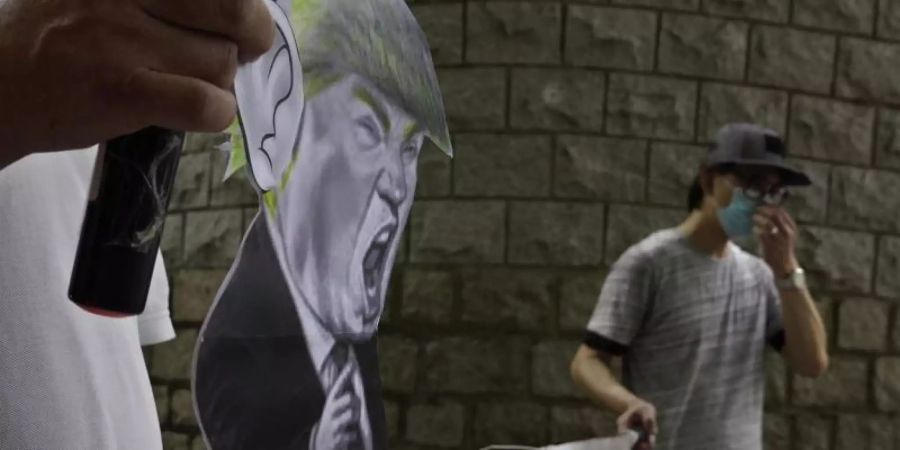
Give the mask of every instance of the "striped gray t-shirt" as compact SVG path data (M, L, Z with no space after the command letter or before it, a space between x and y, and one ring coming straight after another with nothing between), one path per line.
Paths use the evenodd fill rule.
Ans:
M676 228L656 232L627 250L611 268L588 326L585 343L593 348L623 357L623 384L639 397L653 404L657 409L659 428L656 448L662 450L758 450L762 448L762 421L765 380L764 355L767 341L779 351L784 341L778 296L771 271L762 260L729 243L726 255L718 260L695 250Z

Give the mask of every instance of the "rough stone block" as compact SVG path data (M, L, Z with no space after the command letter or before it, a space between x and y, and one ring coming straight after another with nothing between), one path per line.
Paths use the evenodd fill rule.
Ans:
M532 372L533 390L536 395L548 397L579 398L585 397L575 385L570 374L570 365L576 351L580 345L580 341L568 341L552 340L539 343L533 348L532 365Z
M729 17L751 19L774 22L786 22L788 18L790 3L780 0L707 0L703 2L703 10L714 15L719 15Z
M895 300L900 300L900 271L900 238L884 236L880 238L878 249L878 260L876 284L876 293L880 296L886 297ZM900 329L900 325L895 328Z
M874 20L876 0L796 0L793 2L794 8L793 23L800 25L838 31L862 33L871 33Z
M612 4L631 6L645 6L665 9L682 10L697 10L699 7L700 0L611 0Z
M388 336L380 335L378 339L378 350L381 376L383 385L386 390L404 393L414 392L416 377L416 364L418 349L417 344L414 340L395 336Z
M838 59L835 91L840 96L881 102L900 103L900 79L894 75L896 67L900 66L900 44L891 44L853 38L844 38L841 42Z
M662 143L652 143L650 153L650 162L648 182L648 198L651 203L670 206L687 207L687 198L690 187L698 174L699 170L707 155L707 149L702 146Z
M793 100L791 110L790 138L789 147L793 156L805 156L847 163L868 164L871 159L872 141L874 122L874 108L836 101L797 95Z
M786 122L788 106L788 93L776 90L737 86L714 83L706 83L702 86L698 113L699 117L699 124L698 137L705 141L713 141L716 133L722 126L734 122L752 122L772 129L784 136L786 128Z
M461 298L462 302L462 319L466 322L482 325L490 325L491 329L504 328L532 331L547 331L552 323L555 310L555 306L553 302L555 278L550 274L529 270L480 270L466 271L462 276Z
M504 254L504 241L505 205L500 202L473 201L469 202L430 201L417 203L413 209L410 226L410 261L415 262L440 262L471 263L484 262L497 263L502 262Z
M212 160L210 200L210 205L215 207L228 206L245 206L258 204L258 196L249 179L245 168L237 171L226 180L223 180L230 155L223 151L213 151L211 156Z
M556 444L594 438L600 436L605 437L617 435L616 424L616 416L608 411L595 406L580 406L576 407L564 406L554 406L551 410L550 424L551 442Z
M396 439L400 434L399 430L400 422L400 408L396 402L387 400L385 402L385 409L387 436L389 440Z
M664 14L662 20L659 49L659 68L662 72L734 80L741 80L744 74L747 40L749 25L741 22L682 14Z
M639 70L649 70L653 68L656 40L657 14L649 11L599 7L571 4L567 12L565 61L572 65Z
M185 255L186 263L192 267L201 267L224 268L230 266L236 255L243 234L241 210L215 210L213 211L200 211L187 213L185 225Z
M471 62L510 63L554 63L560 60L561 21L562 19L561 6L555 3L498 1L496 2L476 2L468 5L466 59Z
M160 424L166 424L168 421L170 410L170 406L169 387L162 385L154 385L152 388L154 399Z
M784 415L772 413L765 413L763 423L763 436L764 448L768 450L789 450L790 440L790 422Z
M896 422L885 416L853 414L843 414L838 417L835 450L856 450L860 449L875 450L891 450L896 448Z
M540 202L512 203L510 213L509 262L516 264L589 265L596 265L602 262L604 210L603 204L575 204Z
M194 348L197 337L197 329L179 329L175 339L158 345L153 348L151 360L151 375L167 380L176 380L181 381L190 379Z
M606 274L598 271L591 271L586 273L568 275L563 277L561 288L559 312L560 316L559 321L560 330L566 332L584 332L588 321L596 305Z
M842 349L855 350L881 351L885 349L887 338L889 311L888 305L877 300L859 299L850 299L841 303L839 310L839 325L838 344Z
M165 264L168 270L179 266L182 260L183 253L182 249L184 236L184 218L183 214L178 213L167 215L160 243L160 250L163 255Z
M748 75L750 81L763 84L820 93L829 93L832 84L836 42L836 38L826 34L769 26L756 26L751 34L749 70Z
M194 414L192 396L190 390L184 389L179 389L173 393L171 402L172 414L172 422L174 425L187 426L197 426L197 420Z
M834 291L865 293L869 292L874 260L874 238L868 234L805 226L801 226L798 231L796 249L797 258L806 271L812 289L822 289Z
M825 222L829 187L829 176L831 167L827 164L804 160L790 159L789 163L808 175L812 181L812 185L806 187L791 189L791 195L784 206L796 221L821 223Z
M647 142L640 140L590 137L584 136L560 136L557 141L554 194L559 197L570 198L586 198L610 201L621 201L638 202L643 200L646 183L646 162Z
M410 442L443 447L455 447L460 445L463 439L464 431L464 407L456 402L417 403L409 407L406 414L406 437Z
M894 194L900 191L900 174L884 171L866 170L848 167L836 167L832 173L832 182L829 209L829 222L833 224L862 228L869 230L896 232L900 231L900 197Z
M875 153L875 161L876 165L884 168L900 169L900 110L882 109L878 112L877 127L877 135Z
M451 163L452 159L438 149L434 143L430 140L425 140L421 149L418 160L416 194L417 198L424 198L448 196L451 191ZM455 157L459 156L457 144L454 144Z
M841 408L857 408L865 406L867 395L865 387L867 382L867 363L865 359L857 357L843 356L839 357L831 356L828 370L821 376L815 379L795 376L793 382L793 403L798 406L807 406Z
M900 411L900 357L886 357L880 358L876 361L875 370L874 389L876 404L880 411L889 412L893 412Z
M696 109L697 82L653 76L644 76L621 74L611 74L609 78L609 87L606 132L615 135L630 135L663 139L692 140L695 134L694 125Z
M436 65L462 63L463 27L463 3L457 3L443 4L439 3L423 5L413 4L410 8L427 38L430 47L432 59Z
M495 196L512 197L523 196L527 197L548 196L550 192L552 149L552 142L550 136L524 135L509 136L501 135L458 135L456 139L456 155L454 159L454 189L457 196Z
M524 393L528 386L527 376L529 371L528 356L529 343L527 339L516 337L476 338L464 337L450 337L435 340L426 344L423 367L425 371L424 382L426 391L468 394L491 393Z
M606 264L612 264L631 246L637 243L654 232L676 226L686 218L686 212L678 210L619 205L612 205L609 212L606 248Z
M547 436L547 412L544 406L534 403L522 401L482 403L476 406L473 434L476 449L492 444L512 442L521 445L545 445Z
M785 362L782 355L771 352L767 352L765 357L766 375L765 403L766 407L780 406L786 404L787 394L787 371Z
M900 3L895 0L879 0L879 4L877 24L877 35L882 38L895 39L900 39Z
M833 422L830 417L816 414L804 414L795 416L795 448L798 450L831 450L831 432L834 428Z
M204 320L227 273L223 270L189 270L180 271L175 274L172 305L174 320L179 321L189 321L200 322Z
M172 211L190 208L207 207L209 199L211 156L209 152L200 153L184 154L179 161L169 207Z
M445 323L449 321L452 310L453 300L453 278L451 273L442 271L422 270L413 269L404 271L403 278L403 289L402 314L404 318L416 321L423 321L431 323Z
M162 431L162 442L164 450L189 450L190 435L168 431Z
M437 71L438 81L441 87L448 124L451 130L456 131L495 129L503 128L505 123L506 99L506 75L504 69L494 68L444 68Z
M602 128L604 107L605 75L598 72L555 69L529 68L527 69L513 69L511 83L511 103L510 118L512 127L518 129L566 130L594 130L599 132Z

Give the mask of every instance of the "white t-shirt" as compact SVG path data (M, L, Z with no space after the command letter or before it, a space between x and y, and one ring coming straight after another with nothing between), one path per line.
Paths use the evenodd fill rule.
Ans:
M96 316L77 307L66 297L96 153L95 148L28 156L0 170L0 449L22 450L158 450L162 448L159 421L141 346L162 342L175 337L167 306L169 289L162 258L158 257L147 306L142 316L117 319Z

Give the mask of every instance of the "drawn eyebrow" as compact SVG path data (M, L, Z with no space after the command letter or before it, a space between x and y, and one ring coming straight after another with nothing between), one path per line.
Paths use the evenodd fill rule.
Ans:
M376 100L369 90L361 86L354 89L354 95L361 101L367 104L374 112L386 133L389 132L391 128L390 118L384 109Z

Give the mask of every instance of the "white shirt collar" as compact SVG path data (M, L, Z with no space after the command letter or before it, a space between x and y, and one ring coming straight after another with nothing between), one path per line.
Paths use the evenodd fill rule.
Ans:
M317 374L321 375L325 364L336 342L333 336L321 325L304 300L302 299L293 299L295 304L308 349Z

